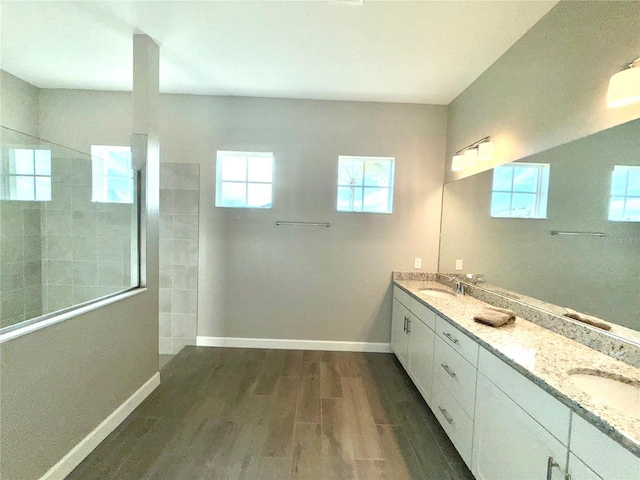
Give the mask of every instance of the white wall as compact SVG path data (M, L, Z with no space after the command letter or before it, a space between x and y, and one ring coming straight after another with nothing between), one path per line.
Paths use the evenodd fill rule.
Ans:
M438 106L164 95L161 110L161 136L163 140L163 161L200 163L201 178L198 336L215 336L389 342L390 334L391 293L389 289L391 270L412 270L414 257L422 257L424 271L436 270L447 107ZM214 208L215 150L270 151L275 155L274 202L271 210L249 210ZM337 160L339 155L393 156L397 159L393 215L336 213ZM276 220L331 222L331 228L275 227Z
M38 119L39 113L38 106L40 89L0 69L0 125L6 127L34 136L38 137Z
M640 117L640 104L611 110L606 107L606 94L609 78L623 65L637 58L640 53L640 1L561 1L473 83L449 105L446 182L465 177L483 170L531 155L628 121ZM451 159L456 151L488 135L492 136L495 150L493 160L461 172L451 172Z

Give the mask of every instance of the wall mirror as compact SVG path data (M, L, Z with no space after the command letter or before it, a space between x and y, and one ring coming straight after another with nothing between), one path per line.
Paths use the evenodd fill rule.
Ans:
M518 298L518 294L542 301L576 310L614 323L612 334L640 343L640 192L640 120L635 120L509 164L444 185L439 271L443 273L464 273L485 274L487 283L482 287ZM456 260L462 260L463 271L456 271Z

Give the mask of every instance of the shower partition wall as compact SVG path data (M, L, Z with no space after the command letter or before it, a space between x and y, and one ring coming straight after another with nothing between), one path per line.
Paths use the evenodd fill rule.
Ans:
M139 233L138 172L132 171L130 155L110 156L100 158L41 140L0 126L2 143L0 154L0 334L101 298L139 286ZM107 178L95 181L96 165L100 165Z

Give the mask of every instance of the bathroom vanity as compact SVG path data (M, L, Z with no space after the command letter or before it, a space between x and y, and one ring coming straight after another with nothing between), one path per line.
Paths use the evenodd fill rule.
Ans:
M640 395L633 397L634 392L640 392L640 369L520 317L513 324L494 328L475 322L473 318L487 303L467 295L460 295L436 280L436 274L423 274L418 281L409 274L395 273L393 283L392 349L460 454L478 480L516 479L595 480L640 480ZM622 391L607 398L598 398L599 384L592 390L581 380L595 376L613 383L624 383Z

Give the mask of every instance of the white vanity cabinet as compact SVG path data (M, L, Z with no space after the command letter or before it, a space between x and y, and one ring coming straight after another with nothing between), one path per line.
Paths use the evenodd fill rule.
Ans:
M572 417L570 448L569 469L570 480L640 480L640 457L637 457L592 425L573 412Z
M571 413L569 409L539 387L485 349L480 347L473 445L473 473L478 480L547 479L565 479Z
M392 320L391 343L392 349L405 369L408 369L408 358L409 336L408 327L410 320L410 311L409 313L410 297L408 294L397 287L394 287L393 292Z
M394 352L409 374L424 398L430 405L432 393L433 366L435 315L432 311L397 287L394 287L394 295L392 319L392 336L391 345Z

